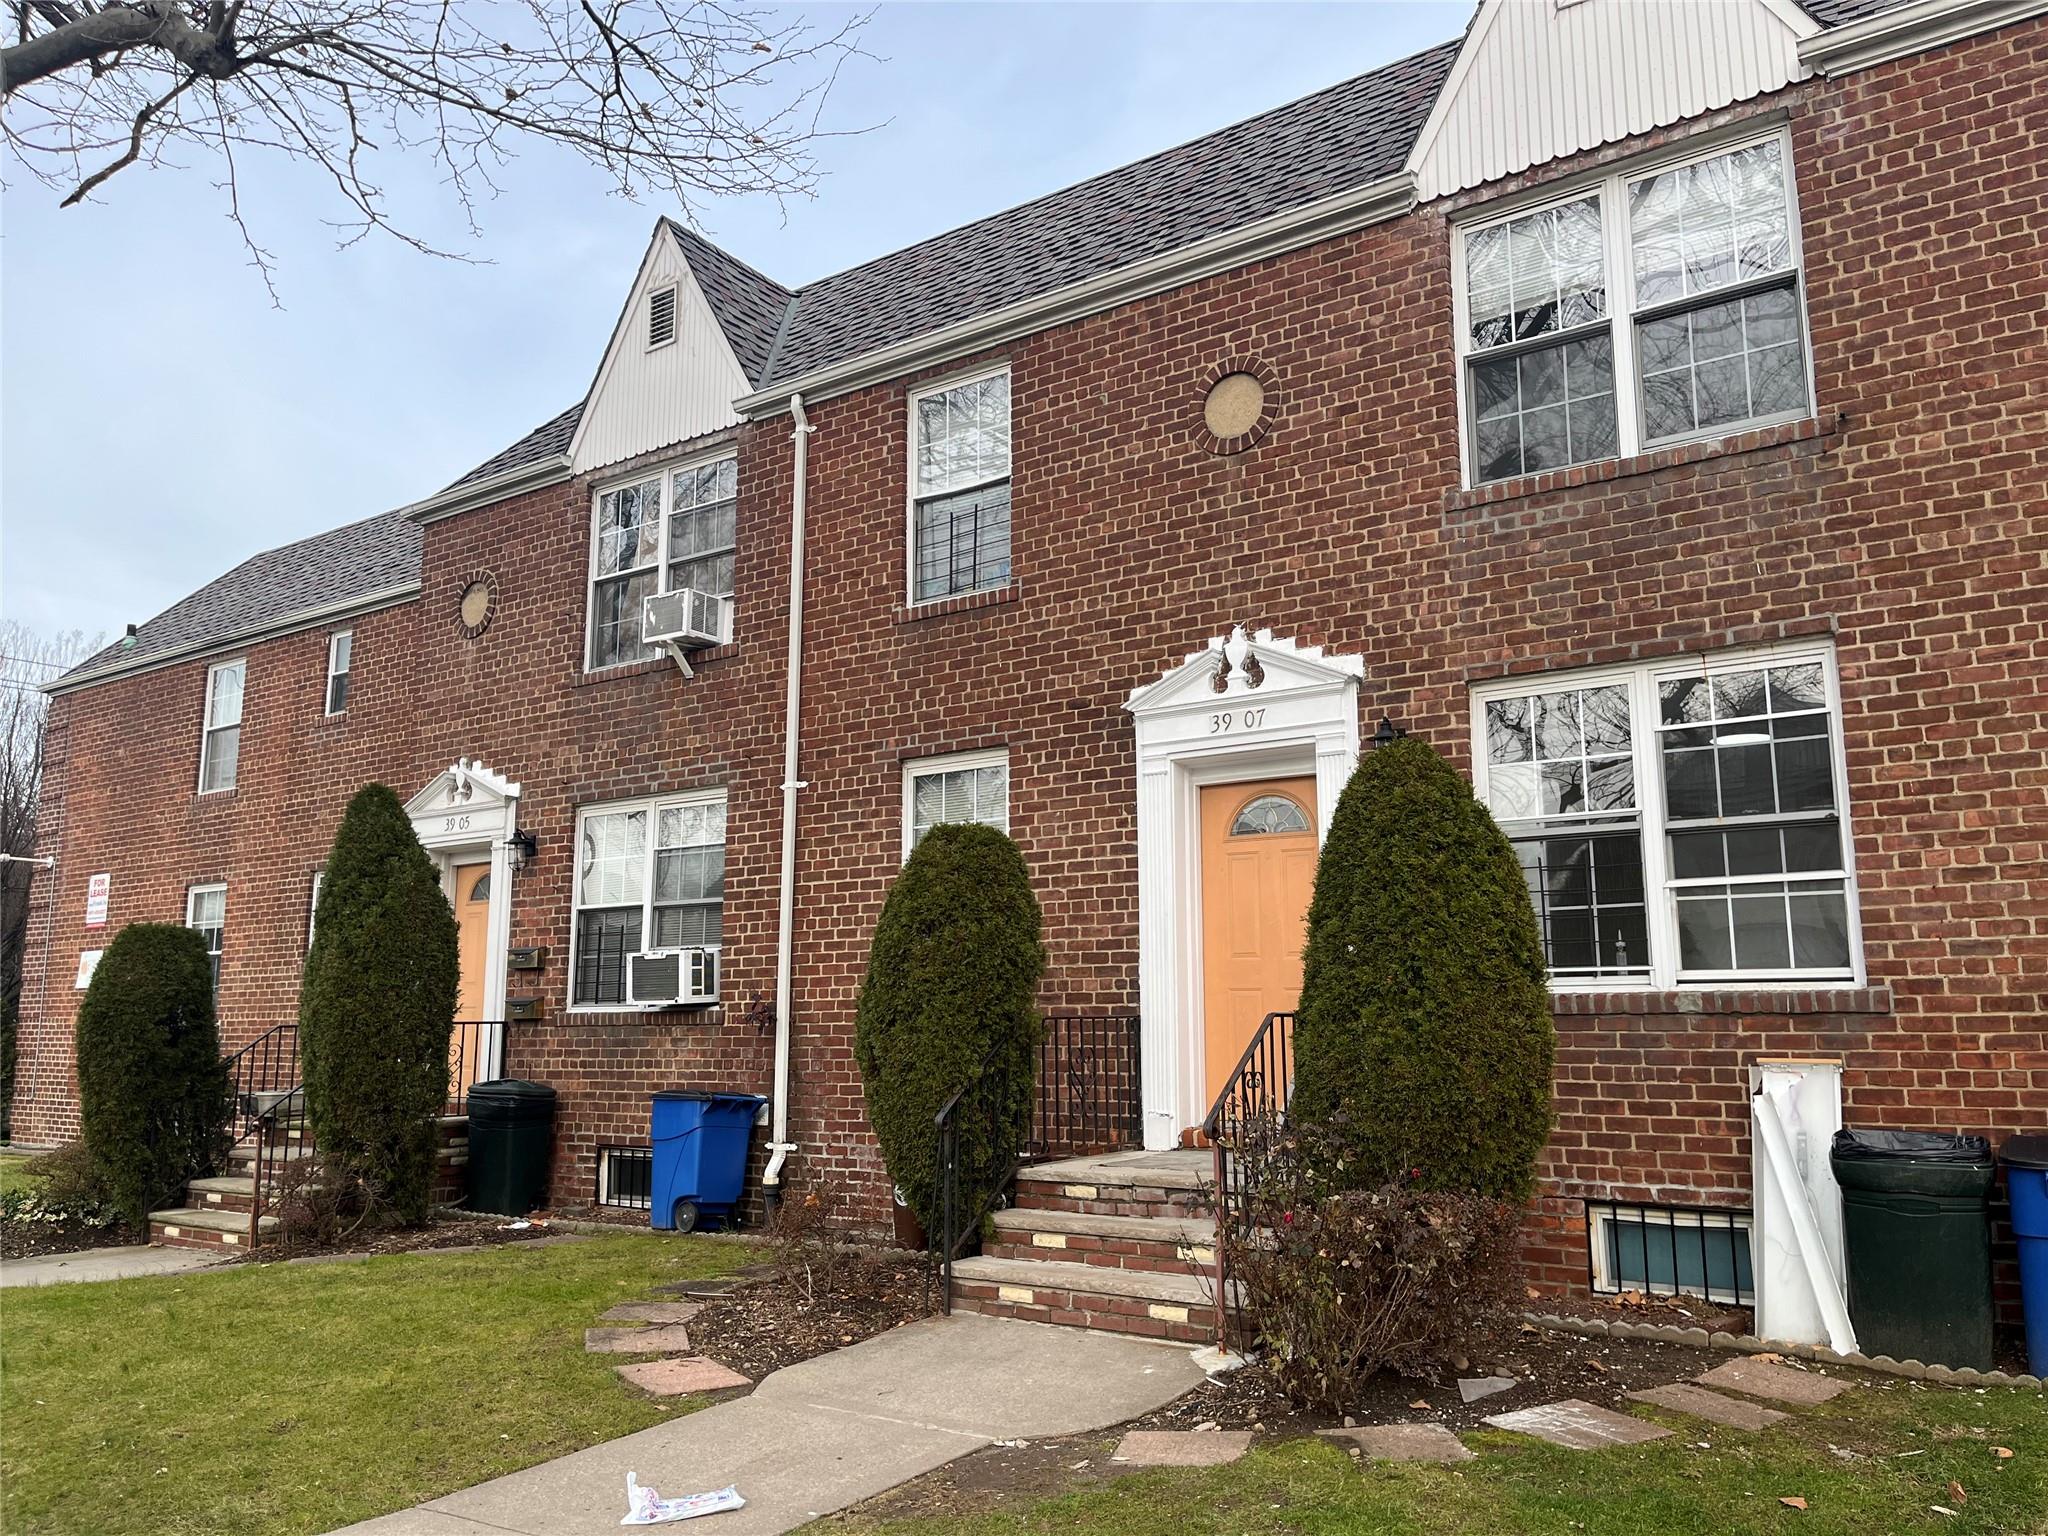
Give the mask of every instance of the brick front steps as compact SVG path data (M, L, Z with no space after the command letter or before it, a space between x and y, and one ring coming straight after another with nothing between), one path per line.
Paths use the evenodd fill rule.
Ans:
M250 1245L250 1216L246 1209L239 1211L187 1207L150 1212L150 1241L152 1245L177 1247L247 1249ZM277 1217L266 1215L259 1219L259 1234L274 1231L278 1225Z
M1217 1327L1208 1284L1191 1274L1168 1274L1053 1261L982 1256L960 1260L954 1266L953 1306L959 1310L1198 1344L1212 1342Z
M1212 1283L1215 1229L1203 1192L1210 1166L1208 1155L1194 1152L1136 1152L1070 1159L1028 1167L1018 1177L1015 1207L994 1214L994 1235L981 1256L955 1262L952 1303L957 1309L1193 1344L1212 1342L1217 1332Z

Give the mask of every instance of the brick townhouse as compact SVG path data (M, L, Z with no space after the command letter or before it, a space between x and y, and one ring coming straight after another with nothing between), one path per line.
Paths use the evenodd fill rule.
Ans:
M1654 1224L1715 1229L1714 1266L1746 1265L1750 1065L1781 1055L1838 1059L1851 1123L2011 1132L2048 1119L2048 353L2048 32L2038 0L1486 1L1461 38L1107 174L794 289L659 221L586 395L435 496L248 560L54 684L46 847L29 952L15 1126L32 1143L76 1133L70 1037L80 979L118 924L180 919L208 931L231 1045L292 1017L321 861L348 795L373 778L406 796L462 923L464 1019L486 1020L504 1070L559 1089L558 1200L615 1196L619 1151L646 1144L650 1088L729 1086L774 1095L775 1179L840 1179L871 1220L888 1201L851 1051L852 1008L875 915L909 845L935 820L986 819L1018 839L1046 911L1048 1012L1097 1021L1088 1050L1123 1054L1089 1080L1149 1148L1183 1142L1264 1014L1291 1007L1317 833L1380 722L1426 739L1468 772L1528 865L1554 973L1558 1109L1530 1251L1546 1285L1631 1284L1616 1232ZM646 641L644 598L688 590L693 601L683 643Z

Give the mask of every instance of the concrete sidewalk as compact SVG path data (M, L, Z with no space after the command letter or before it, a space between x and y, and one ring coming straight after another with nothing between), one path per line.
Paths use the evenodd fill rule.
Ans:
M1107 1427L1160 1407L1204 1380L1185 1349L1129 1338L963 1313L924 1320L768 1376L751 1395L346 1530L348 1536L608 1536L620 1529L627 1471L668 1497L737 1485L747 1508L687 1524L708 1536L773 1536L882 1492L993 1441L1074 1434Z
M135 1245L94 1249L13 1259L0 1263L0 1289L54 1284L126 1279L142 1276L183 1274L223 1264L221 1257L198 1249Z

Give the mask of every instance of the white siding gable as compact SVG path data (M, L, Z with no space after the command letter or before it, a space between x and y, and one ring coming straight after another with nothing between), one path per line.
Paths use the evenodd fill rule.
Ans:
M570 451L574 473L580 474L738 423L732 402L751 388L673 238L665 225L658 226L601 364ZM651 349L648 345L649 295L673 286L676 292L674 340Z
M1819 28L1792 0L1486 0L1410 159L1420 201L1435 199L1773 91L1808 75L1796 49Z

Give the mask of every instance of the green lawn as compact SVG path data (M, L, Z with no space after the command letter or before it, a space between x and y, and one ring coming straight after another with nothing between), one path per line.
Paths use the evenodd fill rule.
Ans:
M1464 1437L1481 1458L1457 1467L1358 1465L1327 1444L1296 1440L1261 1448L1234 1466L1209 1470L1133 1473L1078 1493L1009 1502L997 1513L833 1522L833 1536L1008 1536L1057 1532L1064 1536L1387 1536L1741 1536L1745 1533L1862 1536L1931 1532L2032 1536L2048 1531L2048 1406L2039 1392L1922 1389L1903 1383L1864 1388L1760 1434L1728 1432L1676 1414L1653 1414L1680 1433L1648 1446L1574 1454L1494 1431ZM1807 1500L1803 1513L1779 1503L1787 1495ZM1865 1459L1841 1460L1829 1446L1859 1453ZM1959 1504L1947 1485L1960 1482L1968 1502ZM2010 1460L1996 1458L1994 1445L2013 1450ZM1932 1512L1937 1504L1957 1510L1953 1517Z
M674 1414L620 1383L607 1357L584 1354L581 1334L613 1303L646 1296L654 1283L714 1274L748 1261L749 1250L714 1240L628 1237L458 1256L400 1255L347 1264L243 1266L211 1274L6 1291L0 1345L0 1528L8 1532L221 1536L317 1532L393 1510L661 1421Z
M0 1154L0 1195L26 1191L36 1186L37 1182L25 1172L32 1158L25 1154Z

